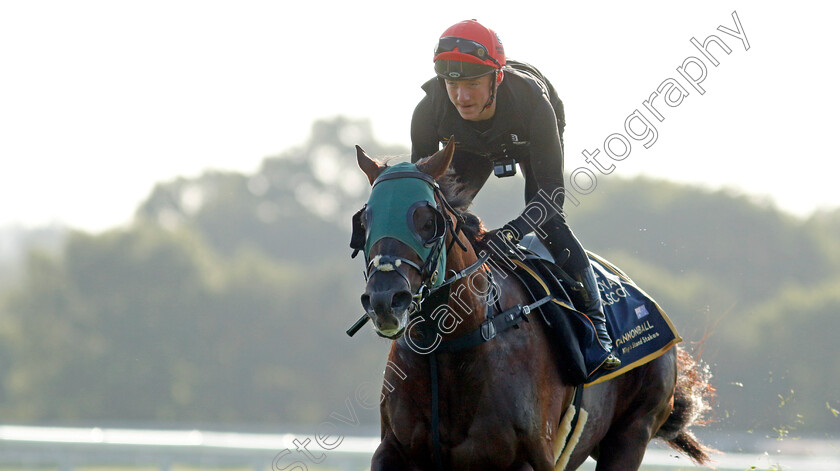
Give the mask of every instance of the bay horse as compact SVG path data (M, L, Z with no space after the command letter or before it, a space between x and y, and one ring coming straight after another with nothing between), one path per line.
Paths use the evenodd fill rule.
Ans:
M504 274L475 248L484 231L478 218L466 212L470 197L460 194L445 175L455 150L452 140L445 148L416 164L386 165L370 157L357 145L357 162L373 187L367 206L354 217L354 236L350 246L364 251L368 263L362 305L377 334L393 341L388 358L380 403L381 442L372 458L371 470L481 470L542 471L576 469L591 455L597 462L596 471L638 470L649 442L658 437L699 464L709 463L711 450L698 442L689 429L708 406L708 397L713 391L690 354L675 346L655 359L610 380L584 388L566 382L552 349L553 336L538 317L528 319L529 294L518 279ZM573 398L582 389L582 411L576 417ZM511 317L507 325L494 320Z

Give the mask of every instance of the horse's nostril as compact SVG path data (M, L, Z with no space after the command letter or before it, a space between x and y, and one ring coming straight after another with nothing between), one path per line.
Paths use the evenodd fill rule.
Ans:
M362 307L369 313L374 313L377 315L401 315L410 306L412 299L410 292L404 289L397 290L373 291L365 293L361 297Z
M411 303L412 299L411 294L407 291L400 291L395 293L392 300L392 308L395 312L399 312L404 310L408 308Z

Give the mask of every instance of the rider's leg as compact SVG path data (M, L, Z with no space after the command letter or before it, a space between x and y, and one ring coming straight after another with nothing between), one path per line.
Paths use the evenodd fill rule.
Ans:
M582 303L581 309L593 322L598 339L603 348L610 353L603 366L607 369L613 369L620 366L621 362L612 352L612 341L606 328L606 320L598 286L590 263L582 246L569 227L565 220L562 214L553 218L542 226L548 237L543 241L551 254L559 260L565 249L569 249L569 256L564 268L582 287L579 292Z

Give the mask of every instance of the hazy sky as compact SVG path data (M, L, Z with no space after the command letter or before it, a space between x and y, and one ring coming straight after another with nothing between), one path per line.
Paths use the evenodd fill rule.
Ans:
M509 56L535 64L549 76L566 104L566 169L585 168L598 178L611 178L583 159L582 152L600 150L599 164L614 175L646 175L744 191L802 215L816 208L840 206L836 137L840 106L837 22L840 10L835 2L772 2L708 1L699 3L647 2L470 2L468 7L456 2L297 2L292 10L286 1L0 1L0 224L37 225L60 221L85 230L98 230L126 222L157 181L197 175L209 167L254 172L263 158L305 141L312 120L340 114L371 119L376 136L384 142L407 144L410 115L422 92L419 87L432 73L432 49L443 30L459 20L475 18L498 32ZM656 128L656 141L632 138L624 123L636 110ZM732 52L709 45L716 67L689 40L704 42L709 35L717 35ZM679 82L688 94L669 106L651 95L664 86L679 99ZM697 77L702 71L692 58L704 64L706 77L696 89L677 71L688 60L684 72ZM749 47L742 40L717 28L737 29L732 13L736 11ZM622 161L605 156L605 140L618 158L624 151L619 134L632 146ZM642 119L635 119L630 130L641 134ZM661 122L642 103L652 101Z

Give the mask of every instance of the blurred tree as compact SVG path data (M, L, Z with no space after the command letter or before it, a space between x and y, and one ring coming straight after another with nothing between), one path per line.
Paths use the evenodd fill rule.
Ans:
M250 176L232 173L208 172L194 180L181 179L158 185L150 197L137 211L138 220L168 228L185 225L202 233L214 248L230 254L242 246L253 246L278 259L314 262L320 258L345 257L348 252L350 216L364 204L369 184L356 165L356 144L362 145L371 155L380 157L406 155L408 151L402 147L384 146L375 141L368 121L338 117L314 123L311 136L303 146L290 149L278 156L266 158L258 172Z
M177 422L197 426L203 423L319 424L353 398L357 388L381 375L388 343L366 329L351 340L343 332L361 314L362 261L349 259L349 218L368 195L368 184L355 164L355 143L376 157L406 159L407 149L377 144L367 121L339 117L314 123L311 137L301 145L267 159L253 175L211 170L197 178L160 183L137 211L134 226L97 235L71 233L60 253L32 252L21 279L0 301L0 412L6 420L18 422L141 421ZM837 423L831 408L840 410L836 366L827 361L839 353L829 334L836 331L840 261L840 212L823 212L804 222L746 197L647 179L607 179L600 183L597 191L565 206L571 225L586 247L610 259L627 272L664 307L688 342L703 339L704 358L711 363L720 394L720 428L761 427L768 430L782 426L830 430ZM521 182L514 179L493 180L479 196L474 210L491 228L499 225L524 208ZM377 411L367 411L361 420L374 423Z
M712 191L642 178L631 180L612 179L599 186L597 191L585 197L578 208L570 209L573 227L579 228L585 245L604 250L620 250L649 261L677 273L698 272L712 275L726 285L738 287L740 296L753 300L772 295L781 286L791 282L810 283L836 272L836 266L825 260L814 233L808 230L801 221L772 207L726 191Z
M747 427L774 431L784 436L796 436L808 430L837 430L840 420L832 411L840 402L840 365L837 361L837 336L840 331L840 278L836 277L812 286L805 287L793 284L781 290L777 296L767 299L744 312L722 333L728 346L728 356L735 364L729 366L732 377L736 379L735 389L731 384L722 384L722 397L727 407L739 412L738 422ZM754 410L755 404L776 405L757 414Z

